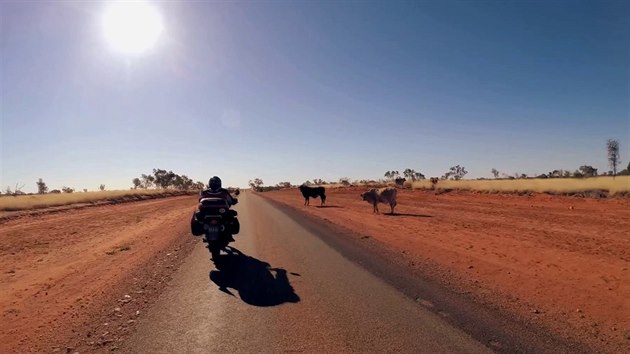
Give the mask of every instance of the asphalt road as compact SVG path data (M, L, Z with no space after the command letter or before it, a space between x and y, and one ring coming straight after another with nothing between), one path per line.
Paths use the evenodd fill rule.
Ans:
M231 244L239 251L223 256L226 266L220 271L216 270L201 242L176 274L173 281L147 313L141 317L136 330L121 350L133 353L268 353L291 352L333 353L344 352L475 353L490 352L486 347L368 271L348 259L320 239L316 233L306 229L282 211L256 195L243 194L237 207L242 226L236 242Z

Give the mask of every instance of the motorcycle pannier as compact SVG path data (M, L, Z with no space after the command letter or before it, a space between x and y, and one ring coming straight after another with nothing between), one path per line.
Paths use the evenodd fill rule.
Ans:
M191 232L194 236L198 236L203 235L204 231L202 223L198 221L196 217L196 213L193 213L191 220Z
M230 221L230 233L233 235L235 235L239 233L240 231L240 224L236 218L235 218Z

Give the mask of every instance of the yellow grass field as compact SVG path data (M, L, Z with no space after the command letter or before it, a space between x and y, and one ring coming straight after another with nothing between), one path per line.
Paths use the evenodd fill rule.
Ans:
M85 203L91 203L108 200L112 200L119 201L159 197L185 194L185 192L173 190L150 190L139 189L135 190L121 190L105 191L83 192L38 195L4 196L0 197L0 211L16 211L51 207Z
M562 193L574 193L600 190L605 191L612 195L619 193L626 193L630 192L630 176L618 176L614 178L607 176L602 177L582 178L563 178L541 179L486 180L462 180L458 181L450 180L441 180L436 184L436 189L456 189L477 191L500 192L539 192ZM431 189L431 183L429 180L415 181L411 184L413 189Z

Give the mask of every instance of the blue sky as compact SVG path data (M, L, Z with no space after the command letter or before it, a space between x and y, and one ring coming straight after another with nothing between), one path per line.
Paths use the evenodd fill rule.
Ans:
M155 168L166 168L204 182L213 174L221 176L225 184L242 186L257 176L270 185L284 180L299 183L309 179L380 178L386 170L412 168L429 176L440 176L456 163L467 167L469 178L490 177L492 167L507 173L540 173L559 168L573 170L585 163L607 171L605 144L607 138L620 139L622 165L629 163L629 126L630 4L626 1L428 1L406 2L153 2L162 17L164 30L153 48L141 54L129 55L114 51L105 41L101 21L108 2L8 2L0 4L1 145L0 186L26 184L25 191L35 191L35 181L41 176L51 188L69 187L95 189L103 182L111 189L131 187L131 179Z

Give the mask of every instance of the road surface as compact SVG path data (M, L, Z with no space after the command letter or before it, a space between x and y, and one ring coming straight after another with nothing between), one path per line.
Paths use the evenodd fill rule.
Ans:
M242 253L224 256L226 268L218 272L210 261L208 252L201 242L175 275L172 283L138 324L135 332L126 342L123 351L137 353L198 353L221 352L239 353L318 352L382 352L483 353L489 349L375 276L343 256L281 211L256 195L243 194L237 207L242 228L233 246Z

